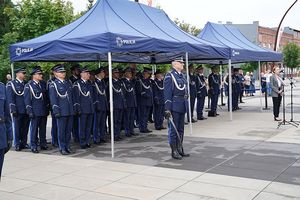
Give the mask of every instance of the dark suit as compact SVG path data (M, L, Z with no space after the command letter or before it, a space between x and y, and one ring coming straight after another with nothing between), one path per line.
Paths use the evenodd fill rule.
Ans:
M196 82L197 92L197 119L199 119L203 117L203 112L205 101L205 99L208 94L204 75L200 74L198 75L197 76Z
M163 127L164 113L164 89L163 80L161 80L155 79L153 83L153 87L154 105L154 120L155 128L158 129L162 128Z

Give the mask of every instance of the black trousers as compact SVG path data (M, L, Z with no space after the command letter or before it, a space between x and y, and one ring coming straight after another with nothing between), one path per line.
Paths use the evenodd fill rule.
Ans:
M272 97L273 103L273 113L275 118L277 118L279 115L280 105L282 100L282 96L278 96L280 97Z

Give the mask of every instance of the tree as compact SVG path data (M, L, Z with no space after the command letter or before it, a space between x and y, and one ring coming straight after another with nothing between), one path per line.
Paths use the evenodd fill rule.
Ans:
M247 72L253 72L258 69L258 62L249 62L241 65L241 69L242 69Z
M294 43L288 43L288 44L284 46L283 50L284 60L284 65L291 69L293 74L293 69L299 67L300 65L300 46Z
M0 50L0 79L3 79L6 73L10 71L9 49L9 45L14 43L23 41L37 37L50 32L63 26L69 23L74 20L73 7L71 2L62 0L20 0L16 5L8 4L4 9L4 16L10 20L7 22L9 25L9 29L0 39L1 43ZM49 71L50 65L46 63L42 63L41 65L44 70ZM17 63L16 66L21 65L26 66L31 63Z
M11 1L9 0L0 0L0 40L4 34L10 31L9 30L10 25L8 17L4 14L4 11L6 7L12 7L13 5ZM1 45L1 40L0 43Z
M198 36L201 31L202 30L196 27L191 25L183 21L180 21L177 17L174 21L176 25L180 27L182 30L195 36Z

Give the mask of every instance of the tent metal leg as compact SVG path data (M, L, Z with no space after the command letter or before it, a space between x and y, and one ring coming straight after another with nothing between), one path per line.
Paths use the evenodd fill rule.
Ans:
M187 51L185 55L186 59L186 69L187 79L188 95L189 93L188 97L189 95L188 100L188 113L187 111L188 115L190 128L190 135L194 134L193 133L192 120L192 113L190 113L194 111L191 111L190 93L190 87L189 82L190 84L189 70L188 66L189 64L188 57L188 53Z
M11 63L11 75L13 81L15 79L14 70L14 63Z
M234 120L233 119L232 110L232 74L231 63L231 59L228 60L228 65L229 73L228 71L229 81L229 92L228 96L229 100L229 109L230 121Z
M259 90L259 96L260 100L261 110L263 110L262 99L262 91L261 78L262 78L261 75L261 63L262 62L258 61L258 65L259 75L259 88L260 92ZM255 83L254 84L255 86Z
M111 139L111 157L114 158L114 125L113 127L114 123L113 106L113 99L112 82L112 56L110 51L108 54L109 76L109 86L110 103L110 123Z

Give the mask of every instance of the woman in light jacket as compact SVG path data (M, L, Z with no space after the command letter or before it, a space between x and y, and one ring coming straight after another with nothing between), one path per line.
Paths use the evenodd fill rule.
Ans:
M280 121L282 120L278 118L279 116L280 105L281 103L282 97L284 90L284 83L282 79L280 77L280 69L279 67L275 67L274 69L274 73L270 78L270 82L271 94L273 102L273 108L274 120L276 121Z

